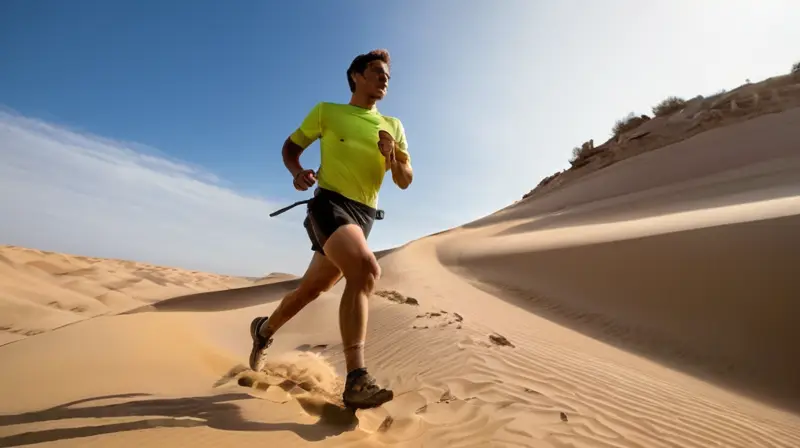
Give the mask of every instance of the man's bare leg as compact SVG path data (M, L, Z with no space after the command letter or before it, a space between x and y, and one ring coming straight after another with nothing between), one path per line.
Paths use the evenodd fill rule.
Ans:
M338 228L327 240L324 249L329 259L339 267L345 278L346 284L340 305L340 329L348 376L344 395L345 405L362 408L377 406L393 398L392 392L378 387L366 370L364 355L368 316L368 299L381 272L376 258L368 246L362 229L355 225L349 224Z
M276 309L270 316L267 324L259 331L263 336L272 335L301 310L320 296L323 292L327 291L335 285L342 276L341 271L333 263L320 253L314 252L312 260L304 275L298 288L286 295Z
M355 225L346 225L341 227L328 238L325 247L325 251L331 261L335 263L343 273L346 283L339 308L340 328L344 351L347 370L350 371L364 367L364 344L366 339L368 315L368 298L374 287L375 282L380 275L380 268L372 252L368 247L362 229Z
M341 272L333 263L320 253L314 252L313 257L297 288L285 296L279 305L269 318L263 317L256 317L251 324L251 335L253 342L250 358L250 367L255 370L263 350L269 346L271 338L279 329L302 309L336 284L342 276Z

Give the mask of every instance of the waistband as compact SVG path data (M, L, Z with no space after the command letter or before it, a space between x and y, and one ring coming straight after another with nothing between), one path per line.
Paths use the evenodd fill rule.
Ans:
M314 196L311 201L318 200L316 199L330 200L342 203L347 203L362 210L366 213L373 217L375 217L378 211L377 209L347 197L338 192L320 187L315 189Z
M374 208L348 198L336 192L318 187L314 192L314 197L318 197L320 194L324 194L323 199L328 198L334 198L339 201L351 203L355 206L363 209L377 220L381 220L384 219L384 210ZM304 204L310 204L314 198L298 201L290 205L273 212L268 216L275 217L297 206Z

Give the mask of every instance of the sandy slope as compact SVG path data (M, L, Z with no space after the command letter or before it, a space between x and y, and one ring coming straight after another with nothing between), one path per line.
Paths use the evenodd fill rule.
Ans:
M336 314L341 283L290 322L277 337L263 373L243 368L249 348L247 326L252 316L269 313L297 280L276 278L253 287L197 294L154 303L118 316L101 316L0 347L0 446L187 446L349 446L724 447L800 447L800 331L794 321L800 310L796 266L800 257L800 109L705 133L667 148L620 162L583 180L458 229L423 239L382 255L383 277L372 300L367 358L373 373L399 395L384 407L351 415L336 406L344 370ZM25 301L45 301L59 293L41 288L38 299L28 290ZM757 158L745 136L762 132ZM711 159L724 148L724 169Z
M0 246L0 336L0 345L88 318L108 314L114 314L168 298L192 293L225 289L251 285L251 281L241 278L189 271L122 260L103 259L48 252L12 246Z

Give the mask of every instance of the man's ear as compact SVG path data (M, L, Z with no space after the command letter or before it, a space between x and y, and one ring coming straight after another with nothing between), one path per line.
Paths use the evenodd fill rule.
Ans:
M357 72L353 72L352 74L351 72L351 78L354 84L357 82L357 77L360 75L363 79L363 75L362 75Z

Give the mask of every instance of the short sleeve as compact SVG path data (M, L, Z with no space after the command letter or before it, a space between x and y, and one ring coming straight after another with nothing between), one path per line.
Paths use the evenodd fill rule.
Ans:
M396 136L396 149L404 153L407 157L410 164L410 155L408 149L408 144L405 131L401 121L395 117L394 122L395 122Z
M305 149L321 136L322 132L322 103L317 103L306 116L300 125L290 137L293 142L302 148Z

